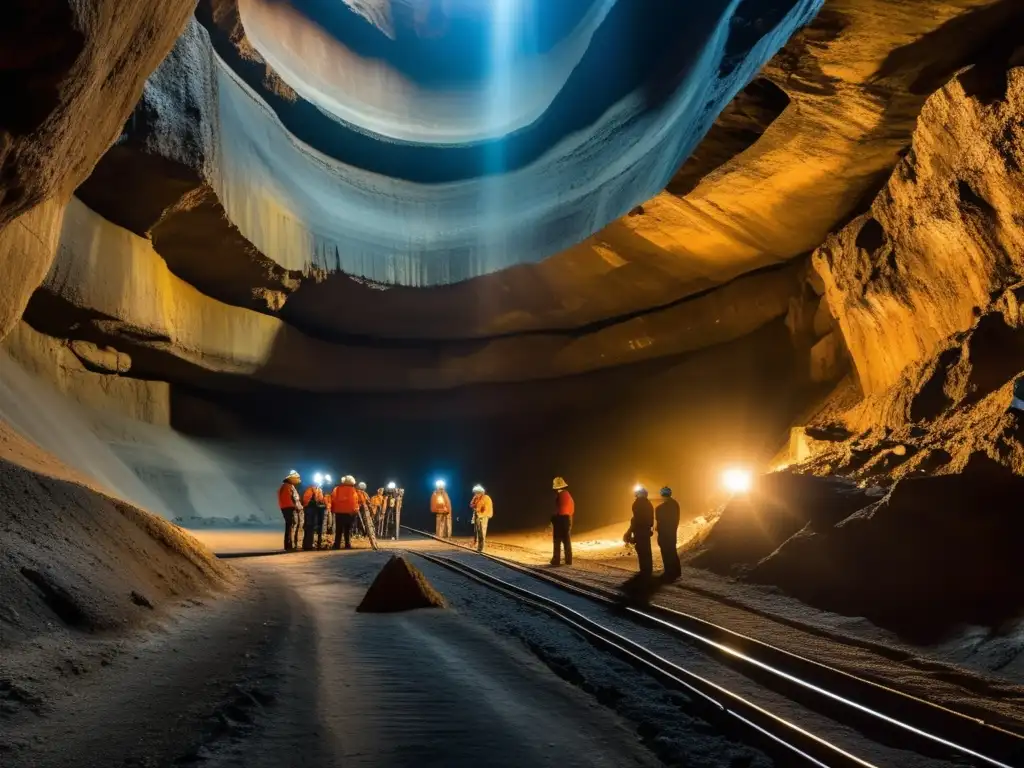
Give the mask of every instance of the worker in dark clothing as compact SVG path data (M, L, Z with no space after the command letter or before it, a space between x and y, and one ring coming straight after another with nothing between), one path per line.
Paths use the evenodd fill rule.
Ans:
M647 489L639 485L634 490L635 498L632 508L632 517L629 528L623 538L624 542L635 546L639 562L639 569L641 576L650 577L653 572L652 540L654 524L654 509L649 499Z
M297 487L301 482L300 475L293 469L281 484L278 493L279 505L284 521L284 549L290 552L298 547L298 532L301 525L302 506Z
M572 565L571 529L574 516L574 501L568 490L568 485L562 477L555 477L552 486L556 494L555 514L551 517L553 536L553 554L551 566L560 566L561 552L564 547L566 565Z
M672 490L668 487L663 487L660 492L661 500L654 512L656 524L658 545L660 549L664 567L664 578L672 582L681 576L681 566L677 548L677 535L680 519L680 507L678 503L672 496Z
M327 507L323 490L324 477L318 474L314 476L314 483L307 488L303 494L302 501L305 512L302 547L304 551L310 551L314 549L314 543L317 549L322 546L323 530ZM330 482L329 475L325 481Z

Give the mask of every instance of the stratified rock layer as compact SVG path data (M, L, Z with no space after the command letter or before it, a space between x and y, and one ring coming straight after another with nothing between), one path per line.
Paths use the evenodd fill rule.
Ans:
M181 383L243 387L247 380L318 392L435 389L491 382L519 381L568 375L671 355L737 339L785 313L791 295L800 289L802 272L798 265L744 277L717 290L662 309L575 334L536 334L440 347L337 344L307 336L275 317L215 301L171 273L149 242L101 218L73 198L65 214L59 255L26 316L32 327L49 335L113 347L130 356L133 374ZM210 373L242 378L218 383Z

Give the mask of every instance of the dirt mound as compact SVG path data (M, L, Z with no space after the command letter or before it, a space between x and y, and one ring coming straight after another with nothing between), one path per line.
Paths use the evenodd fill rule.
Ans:
M1024 491L1024 479L985 455L975 454L960 474L901 480L885 498L832 527L800 531L749 573L752 580L777 586L810 604L849 615L865 616L878 624L906 632L934 634L963 621L994 626L1024 610L1024 583L1020 578L1020 549L1024 536L1024 516L1019 513Z
M447 607L443 596L435 590L421 572L401 556L393 556L385 565L373 582L357 608L357 612L380 613L387 613L434 607L441 608Z
M788 539L804 529L814 530L831 526L874 501L866 492L849 481L837 478L824 478L783 471L762 476L750 494L734 497L723 509L721 516L704 540L687 558L687 564L721 573L727 573L751 566L774 551Z
M151 618L164 602L200 593L227 584L231 571L184 531L153 515L72 481L49 477L0 459L0 493L5 501L0 510L0 651L0 657L45 635L127 629Z

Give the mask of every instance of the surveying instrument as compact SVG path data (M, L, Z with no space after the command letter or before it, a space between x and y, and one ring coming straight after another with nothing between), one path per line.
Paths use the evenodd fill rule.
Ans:
M404 494L404 488L399 488L395 482L389 482L384 490L384 503L377 520L377 532L378 538L398 540L400 533L400 525L401 511Z

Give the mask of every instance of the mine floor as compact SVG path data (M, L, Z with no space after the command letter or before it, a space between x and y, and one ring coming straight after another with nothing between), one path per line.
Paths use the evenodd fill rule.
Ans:
M357 614L354 609L390 553L361 549L343 553L312 552L231 561L244 575L237 589L220 597L185 602L160 630L113 641L96 635L61 651L67 662L40 701L4 714L0 756L4 766L249 766L417 765L582 766L770 764L765 756L690 715L680 697L616 659L605 657L572 631L452 573L416 558L415 563L450 603L451 609L392 614ZM839 643L821 633L696 592L684 585L659 592L659 601L711 617L754 635L769 633L778 644L804 644L802 650L959 706L997 713L1008 722L1020 724L1024 689L913 657L892 658L869 646ZM569 575L583 582L612 586L625 575L619 568L578 558ZM880 765L925 766L947 764L874 744L867 756ZM680 663L711 670L713 664L690 649L641 633L637 639L658 645ZM388 550L445 552L471 563L480 558L436 542L412 539L386 544ZM794 718L807 717L739 675L722 678ZM859 734L811 716L807 722L845 744L860 745ZM492 549L528 562L540 558L540 551L496 541ZM39 658L52 658L53 649L39 648Z

